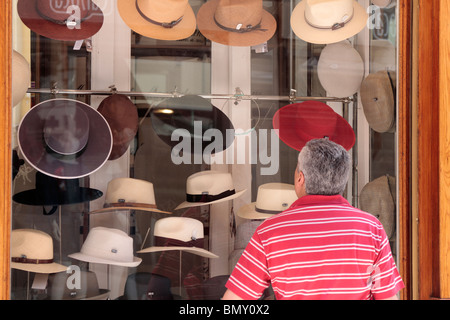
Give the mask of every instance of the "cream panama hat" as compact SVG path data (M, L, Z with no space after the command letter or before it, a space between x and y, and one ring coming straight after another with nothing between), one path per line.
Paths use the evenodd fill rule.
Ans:
M223 172L211 170L207 170L193 174L187 178L186 189L186 201L177 206L174 210L198 206L213 204L234 199L245 193L246 189L238 191L235 190L231 174Z
M218 256L205 249L204 248L204 228L202 222L196 219L184 217L168 217L157 220L154 227L154 240L155 246L142 249L137 253L144 253L179 250L209 258L218 258Z
M88 235L79 252L68 255L71 258L86 262L131 267L137 267L143 259L133 256L133 239L121 230L112 228L100 227L94 227L89 231Z
M245 205L238 210L237 215L246 219L266 219L275 215L289 208L292 203L298 199L296 194L294 185L283 183L267 183L259 186L256 201L252 203Z
M11 268L26 271L38 273L46 273L46 274L66 271L67 267L53 261L53 241L50 235L41 231L33 229L17 229L11 231Z
M153 183L144 180L132 178L115 178L108 182L105 198L104 208L89 212L92 214L111 211L115 211L127 209L163 213L169 214L170 212L159 210L156 205Z
M31 71L30 66L27 60L17 51L13 50L12 65L12 105L13 107L20 103L25 96L30 85L31 79Z

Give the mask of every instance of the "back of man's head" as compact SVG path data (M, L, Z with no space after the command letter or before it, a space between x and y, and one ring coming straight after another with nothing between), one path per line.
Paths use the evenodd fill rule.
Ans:
M301 150L298 157L298 170L302 172L305 178L305 189L307 194L314 195L332 195L341 194L344 192L348 179L351 166L351 161L349 153L342 146L331 141L326 138L321 139L315 139L308 142Z

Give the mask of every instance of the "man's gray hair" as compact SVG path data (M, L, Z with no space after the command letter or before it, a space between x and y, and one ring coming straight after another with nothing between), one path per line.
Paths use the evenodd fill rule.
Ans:
M305 185L306 193L312 195L336 195L344 192L349 176L351 165L351 159L349 154L344 147L325 138L311 140L303 147L298 156L298 170L302 172L305 178Z

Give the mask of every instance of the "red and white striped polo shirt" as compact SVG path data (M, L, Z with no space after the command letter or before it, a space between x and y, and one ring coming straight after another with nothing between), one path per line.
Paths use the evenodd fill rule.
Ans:
M393 259L389 242L382 225L374 216L353 207L341 195L331 196L309 195L300 198L287 210L264 221L256 230L229 279L226 287L245 300L258 299L266 288L271 284L277 300L286 299L384 299L394 296L404 285Z

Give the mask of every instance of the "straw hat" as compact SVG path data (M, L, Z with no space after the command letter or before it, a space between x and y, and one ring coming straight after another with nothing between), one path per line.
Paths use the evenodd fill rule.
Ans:
M73 275L70 273L60 273L49 275L47 290L49 300L104 300L108 299L110 291L106 289L100 289L99 287L97 278L95 273L91 271L80 271ZM80 287L70 288L68 286L68 282L70 277L77 277L77 284Z
M332 141L341 145L347 150L350 150L354 145L356 138L354 131L347 121L326 104L318 101L307 101L300 103L290 104L279 109L275 114L273 118L273 126L282 141L299 152L309 140L327 137Z
M237 191L235 190L231 174L212 170L208 170L192 174L192 175L187 178L186 187L186 201L177 206L174 210L205 205L209 205L234 199L242 195L247 189Z
M66 271L67 267L58 263L53 262L53 241L50 235L41 231L33 229L16 229L11 231L11 268L31 272L48 274Z
M133 256L133 239L124 232L118 229L102 227L94 227L89 232L79 252L68 255L68 257L82 261L93 263L105 264L129 267L137 267L143 259Z
M117 3L119 13L123 20L132 30L141 35L146 37L163 40L178 40L190 37L194 32L196 28L196 19L192 8L189 4L188 0L166 0L162 1L154 0L118 0Z
M187 252L204 257L211 258L218 258L218 256L205 249L204 248L204 228L202 222L196 219L184 217L170 217L157 220L154 226L154 240L155 246L142 249L137 253L148 253L153 252L178 250Z
M84 177L98 170L108 160L112 147L112 136L110 128L107 122L99 112L83 102L69 99L52 99L40 103L31 108L22 119L18 128L18 143L23 156L28 163L37 170L52 177L67 179Z
M50 0L18 0L17 7L19 17L28 28L42 36L56 40L70 41L83 40L89 38L98 32L101 28L103 24L104 18L102 10L96 4L90 0L74 0L70 1Z
M293 32L301 39L307 42L319 44L325 44L338 42L349 38L360 32L367 23L368 15L363 7L355 0L303 0L297 4L292 13L290 22Z
M256 201L249 204L245 205L238 210L237 215L246 219L265 219L273 216L289 208L292 203L299 198L296 194L294 185L283 183L267 183L258 187L258 191Z
M377 39L375 40L371 40L370 47L370 69L371 73L375 73L379 71L396 71L396 48L390 40L382 39Z
M97 110L106 120L110 126L113 138L113 144L110 156L109 156L108 160L114 160L122 156L127 151L131 141L133 140L138 130L139 121L137 109L136 107L127 96L115 93L103 100L98 107Z
M154 187L152 183L144 180L131 178L116 178L108 182L105 198L104 208L92 211L91 214L126 209L165 213L169 214L170 212L159 210L156 205L154 190Z
M337 43L329 44L324 47L320 55L317 67L318 77L322 86L327 92L328 96L338 97L340 98L352 96L359 90L362 81L364 77L364 63L361 57L354 47L346 40Z
M17 51L13 50L12 65L12 105L13 107L20 103L25 96L30 85L31 75L31 71L30 66L27 60Z
M370 74L364 79L361 85L360 94L364 113L369 125L374 131L382 133L385 132L394 132L395 128L395 73L387 71L378 71L380 72Z
M263 0L209 0L202 5L199 10L197 16L197 22L199 31L209 40L226 45L235 46L254 46L268 41L275 33L277 26L275 19L270 13L263 9Z

